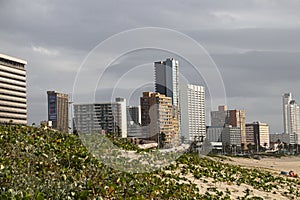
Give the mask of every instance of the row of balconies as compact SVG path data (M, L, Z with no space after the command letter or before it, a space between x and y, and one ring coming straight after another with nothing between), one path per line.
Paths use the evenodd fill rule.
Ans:
M2 106L14 108L19 108L26 109L27 107L26 102L24 103L13 102L5 100L1 100L0 98L0 105Z
M1 62L1 58L0 60L0 69L1 71L5 71L11 73L11 74L20 75L25 77L26 76L26 72L24 68L24 64L23 67L19 68L15 68L15 65L9 65L6 63Z
M26 76L12 73L5 71L0 70L0 77L8 78L11 79L19 81L24 81L25 83L26 79Z

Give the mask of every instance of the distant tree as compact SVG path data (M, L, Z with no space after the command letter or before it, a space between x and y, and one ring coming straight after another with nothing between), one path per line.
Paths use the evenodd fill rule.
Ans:
M226 143L223 148L224 148L224 153L230 153L230 149L231 151L230 146L228 143Z
M245 143L241 143L241 148L243 154L245 150Z
M237 145L233 144L232 143L231 150L232 155L234 153L235 156L237 152L236 153L236 149Z
M277 147L280 152L284 147L283 143L279 143Z
M166 139L166 136L164 132L161 132L159 135L159 148L164 148Z
M279 140L278 138L277 143L280 144L281 142L280 138Z
M251 153L252 153L252 144L250 143L247 144L248 152Z
M186 137L182 136L179 138L181 139L181 143L184 143L185 138Z

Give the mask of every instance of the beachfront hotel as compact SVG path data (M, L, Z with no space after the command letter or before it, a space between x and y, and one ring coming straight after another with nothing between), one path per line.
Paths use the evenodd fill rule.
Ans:
M0 84L1 82L0 89L0 124L5 124L9 123L12 124L16 124L27 125L27 106L26 83L26 71L25 66L28 62L17 58L2 54L0 54Z

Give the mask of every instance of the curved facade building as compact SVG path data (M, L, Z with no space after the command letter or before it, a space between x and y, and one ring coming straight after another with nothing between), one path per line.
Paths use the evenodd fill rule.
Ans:
M5 124L9 123L12 124L16 124L27 125L27 108L26 87L26 73L25 66L27 63L26 61L12 57L0 53L0 124Z

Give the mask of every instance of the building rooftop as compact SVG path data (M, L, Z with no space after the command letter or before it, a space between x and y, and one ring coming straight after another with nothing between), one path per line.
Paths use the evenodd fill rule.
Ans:
M13 57L3 54L0 53L0 58L1 58L12 61L26 65L27 63L27 61L23 60Z

